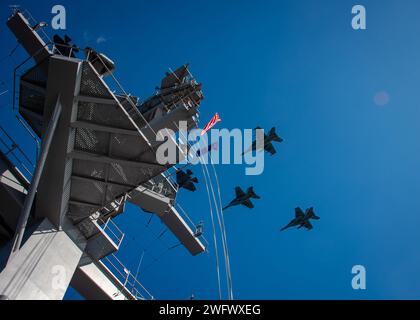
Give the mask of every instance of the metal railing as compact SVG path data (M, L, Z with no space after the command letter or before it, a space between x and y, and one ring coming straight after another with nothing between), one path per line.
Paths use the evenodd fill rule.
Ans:
M171 186L172 190L176 193L178 190L178 186L174 179L173 180L172 176L168 175L164 172L160 174L162 175L160 176L162 176L166 179L167 183Z
M40 139L33 131L23 119L17 115L15 115L16 118L21 125L23 127L24 127L27 132L31 137L34 141L36 146L36 161L38 160L41 148L41 144Z
M198 224L193 222L192 220L182 206L178 203L177 204L176 202L175 207L179 209L179 212L187 219L185 220L184 218L184 220L194 232L194 234L197 238L201 238L205 243L206 252L208 249L209 243L208 241L203 234L204 233L204 229L202 224L201 227L202 229L200 234L198 234L197 229L198 226L200 226L201 222Z
M100 216L97 220L99 226L102 230L117 246L119 248L123 240L125 235L112 220L112 217L110 217L104 221Z
M164 173L160 173L162 174L158 175L144 183L143 182L143 186L152 191L174 200L176 196L178 189L174 181L172 181L170 177L167 177Z
M118 280L123 286L120 292L125 289L127 291L137 300L154 300L154 297L124 265L114 254L105 257L100 261Z
M22 171L26 172L25 176L29 181L32 177L35 167L34 163L31 160L17 143L7 132L1 125L0 127L0 138L1 148L0 148L3 153L16 167Z
M99 217L100 217L105 220L109 218L110 217L114 218L117 215L116 212L120 212L125 203L127 196L125 195L121 197L116 199L110 203L106 204L104 207L99 210L98 209Z
M23 9L23 10L18 9L18 11L22 14L32 27L38 24L40 22L38 21L37 21L27 9ZM37 31L39 30L41 32L37 32L37 33L40 37L44 43L51 44L52 42L50 38L43 28L39 28Z
M17 109L16 105L19 101L20 91L20 87L16 85L17 78L19 78L30 70L39 66L46 61L44 60L36 64L33 64L25 69L23 72L20 72L21 68L26 65L46 47L50 50L51 45L51 52L58 51L55 47L54 43L48 42L34 54L28 57L19 64L14 68L13 81L12 104L12 109L15 113ZM40 139L31 127L27 124L25 120L18 116L16 113L15 115L19 123L29 134L35 143L36 151L36 158L37 160L40 152L41 146ZM71 56L72 52L70 49L69 56Z
M36 52L25 59L19 64L14 68L13 85L13 110L16 110L16 103L19 99L19 92L16 85L16 79L19 78L26 73L31 69L39 66L46 61L44 60L35 64L31 59L35 58L37 56L47 47L50 52L52 56L55 53L66 57L70 57L75 49L79 50L83 50L73 45L69 45L61 44L58 46L69 48L68 54L64 55L60 51L53 42L48 42L43 46ZM29 63L33 64L28 67L26 67L24 71L20 72L20 69ZM51 45L51 50L50 48Z
M152 146L150 142L143 132L138 124L139 119L148 127L154 132L153 128L149 124L134 102L131 95L127 93L107 65L103 60L99 54L97 57L107 71L108 76L107 79L112 79L113 85L112 87L108 81L106 82L98 73L98 77L102 79L103 83L107 86L113 97L117 102L119 107L124 110L127 115L128 116L138 132L142 137L151 149L154 151ZM89 57L90 51L85 59L91 64L93 70L96 72L96 70L93 66L89 61ZM122 100L118 98L118 97L124 98ZM124 103L126 100L128 104Z

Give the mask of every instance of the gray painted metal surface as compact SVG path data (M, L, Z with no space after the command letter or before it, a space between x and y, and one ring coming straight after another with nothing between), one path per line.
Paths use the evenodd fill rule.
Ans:
M162 174L172 165L161 165L156 158L156 149L162 142L157 140L156 132L161 129L178 130L178 121L187 121L188 128L195 126L198 116L198 106L203 97L200 86L191 76L186 65L167 75L162 81L159 91L140 105L138 99L125 92L105 64L101 67L101 59L97 60L94 67L88 59L79 59L53 54L46 44L19 11L9 19L8 25L30 56L34 58L36 65L25 72L20 80L19 93L19 112L46 146L47 126L51 119L57 97L60 96L62 109L45 163L45 168L40 178L37 195L34 217L44 220L35 233L29 235L28 239L0 276L0 292L12 299L59 299L63 297L65 289L55 290L50 287L51 274L47 273L55 263L63 264L69 277L64 283L66 289L75 269L74 284L90 278L103 293L109 289L113 290L122 284L112 280L113 272L98 260L117 250L121 241L115 241L104 229L100 219L114 217L122 212L127 195L141 207L157 213L162 220L193 255L204 251L204 247L172 205L178 189ZM117 92L111 89L104 79L103 75L107 75L117 83ZM123 299L138 298L127 291ZM86 264L81 260L82 254L92 261ZM86 293L86 287L85 296L98 297L101 293ZM174 138L169 141L179 148ZM180 161L186 155L181 152ZM21 219L25 220L27 209ZM33 263L28 267L24 263ZM126 290L125 285L119 290Z
M68 221L64 221L62 230L58 230L46 218L44 220L15 255L0 275L0 294L6 295L10 300L43 300L47 299L55 300L59 300L63 298L74 272L78 265L86 245L86 241L80 231Z
M13 242L11 257L12 258L14 253L16 253L20 248L20 247L31 210L40 179L43 173L44 168L45 164L48 154L52 139L56 129L58 120L61 114L62 107L61 105L59 95L58 97L55 106L53 114L50 120L44 137L42 150L36 166L34 175L31 182L28 193L25 198L24 204L19 219L17 226L15 237Z

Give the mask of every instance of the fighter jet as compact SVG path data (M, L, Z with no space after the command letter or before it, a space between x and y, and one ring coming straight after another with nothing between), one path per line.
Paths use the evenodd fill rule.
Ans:
M253 187L249 187L246 193L239 187L239 186L235 188L236 197L225 207L222 209L224 210L230 207L238 205L243 205L251 209L255 207L254 206L250 200L252 198L256 199L260 199L261 198L257 195L256 195L253 189Z
M255 150L259 151L259 150L263 149L267 152L273 155L277 152L276 151L272 144L272 141L279 142L285 141L284 140L276 134L275 129L276 131L275 127L272 127L268 134L264 134L264 144L263 148L259 146L257 146L257 140L255 140L250 148L247 152L251 150ZM254 130L260 129L262 128L258 127ZM245 151L242 155L246 153Z
M321 219L317 216L316 216L313 210L313 207L307 208L304 214L300 207L296 207L298 208L295 208L295 218L287 225L280 230L281 231L291 227L298 226L298 229L304 227L310 231L313 227L309 220L312 219L317 220Z
M193 173L191 170L187 169L186 172L179 170L176 173L176 180L179 188L184 188L190 191L195 191L196 189L194 183L198 183L198 179L196 177L192 177Z

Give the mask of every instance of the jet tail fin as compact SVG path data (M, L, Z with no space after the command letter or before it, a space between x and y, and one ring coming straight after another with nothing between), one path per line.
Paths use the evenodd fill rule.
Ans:
M313 207L312 207L307 210L307 214L308 218L316 220L318 220L321 218L315 214L313 210Z
M275 127L274 127L270 129L269 134L270 139L274 141L281 142L284 140L276 134L278 133L275 132Z
M251 198L260 199L260 196L259 196L254 192L253 187L249 187L247 191L248 195L252 196L251 197Z

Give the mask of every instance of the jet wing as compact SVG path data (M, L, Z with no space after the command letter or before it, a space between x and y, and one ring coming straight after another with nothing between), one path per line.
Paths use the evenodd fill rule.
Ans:
M191 191L195 191L196 189L195 184L190 181L187 182L182 185L183 189L184 188Z
M246 200L241 203L241 204L251 209L255 207L254 206L250 200Z
M245 195L244 191L239 187L236 187L235 189L236 197L240 197Z
M308 228L306 229L311 230L313 227L309 220L305 220L303 223L303 227Z
M276 151L271 142L268 142L264 147L265 151L269 152L272 156L273 155L277 152Z
M295 216L296 218L300 218L304 217L304 214L300 207L296 207L298 208L295 208Z
M280 142L280 143L284 141L281 137L275 136L272 138L273 141Z

